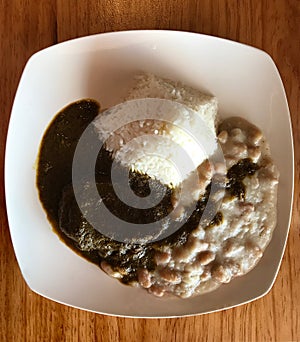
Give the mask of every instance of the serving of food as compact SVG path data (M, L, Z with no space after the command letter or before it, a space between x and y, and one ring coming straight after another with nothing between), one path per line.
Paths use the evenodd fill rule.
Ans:
M57 302L97 313L130 317L177 317L213 312L250 302L268 293L275 281L285 249L292 211L294 169L292 128L286 96L280 75L272 58L263 51L235 42L210 36L186 32L153 30L120 32L93 35L55 45L34 54L25 66L14 101L8 131L5 156L5 196L10 233L16 257L24 280L32 291Z
M148 73L137 76L134 86L128 92L123 104L104 110L96 100L84 99L70 104L58 113L48 127L42 139L39 152L37 174L37 184L40 200L55 231L65 243L82 256L100 266L104 272L126 284L143 288L155 296L173 295L185 298L209 292L237 277L244 275L254 268L261 258L272 237L277 218L277 192L279 173L272 159L268 142L260 129L243 118L236 116L223 119L218 113L218 99L183 84ZM153 236L142 239L114 239L115 232L122 229L106 220L100 220L97 227L90 221L100 204L104 204L112 215L132 225L139 224L139 228L155 221L161 229ZM83 134L88 127L92 127L91 131L93 144L84 145L79 164L79 178L74 179L74 157ZM125 194L128 190L124 184L115 182L112 173L127 179L134 196L129 205L123 202L116 193ZM90 154L97 154L93 177L85 173ZM190 163L185 163L181 158L183 149L190 156ZM149 116L149 108L155 108L155 116ZM193 138L196 133L202 139L201 144ZM139 208L140 201L148 202L148 206ZM94 183L97 189L97 197L92 190ZM214 158L221 150L222 158ZM102 231L112 231L111 235L105 235ZM188 189L183 195L179 190L183 188ZM76 193L76 186L83 190ZM135 110L141 115L133 116ZM147 201L150 196L155 202Z

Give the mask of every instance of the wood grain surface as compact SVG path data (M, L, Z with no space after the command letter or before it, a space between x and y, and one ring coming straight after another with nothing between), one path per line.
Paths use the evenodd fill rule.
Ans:
M267 0L263 1L247 0L58 0L0 0L0 177L0 223L1 227L0 254L0 341L206 341L300 341L300 212L300 182L299 178L300 166L300 95L299 91L300 77L300 0ZM222 312L190 318L152 320L116 318L89 313L57 304L34 293L27 287L22 277L16 261L10 237L5 208L4 186L3 177L5 142L10 113L16 89L24 66L28 58L35 52L46 47L71 38L109 31L146 28L151 29L163 29L184 30L209 34L234 40L255 46L268 52L276 63L283 79L289 103L294 131L296 164L294 213L286 251L278 277L272 290L264 297L252 303Z

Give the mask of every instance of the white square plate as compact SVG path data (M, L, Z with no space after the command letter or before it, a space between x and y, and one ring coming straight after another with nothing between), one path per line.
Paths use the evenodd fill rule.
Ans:
M25 67L17 92L12 111L7 140L5 167L5 182L7 209L11 235L17 259L25 280L32 290L50 299L72 306L105 314L135 317L172 317L206 313L242 304L261 297L270 290L275 280L283 255L288 234L293 196L293 142L289 111L283 85L275 65L269 55L257 49L231 41L193 33L170 31L126 31L90 36L62 43L41 51L32 56ZM125 286L110 278L96 266L83 259L62 243L52 230L40 203L36 186L36 171L34 167L41 139L46 127L57 112L69 103L82 98L93 98L99 101L103 107L114 105L121 101L131 84L133 76L140 71L147 71L175 80L179 80L191 86L215 95L219 101L220 112L222 116L236 115L244 117L262 129L270 143L272 154L281 175L278 200L278 223L271 242L262 259L254 270L211 293L188 299L156 299L143 290Z

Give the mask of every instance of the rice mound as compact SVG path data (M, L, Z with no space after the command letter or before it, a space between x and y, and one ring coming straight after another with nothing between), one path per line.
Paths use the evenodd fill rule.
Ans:
M125 102L103 113L99 114L94 123L100 139L105 142L106 149L111 152L116 160L126 167L159 180L164 184L175 187L184 181L200 164L214 153L217 147L215 125L218 106L216 98L202 93L192 88L185 86L179 82L175 82L161 78L152 74L147 73L136 76L136 84L129 92Z

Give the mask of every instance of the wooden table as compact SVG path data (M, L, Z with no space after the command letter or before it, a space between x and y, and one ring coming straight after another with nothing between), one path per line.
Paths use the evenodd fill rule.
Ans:
M0 251L0 341L167 341L300 341L300 236L299 232L300 186L299 182L300 162L300 95L299 91L300 79L300 0L267 0L263 1L247 0L90 0L0 0L0 7L0 147L0 220L1 228ZM294 130L296 162L295 197L293 218L287 248L277 280L269 294L254 302L240 307L217 313L190 318L153 320L116 318L89 313L57 304L34 293L27 287L22 277L15 258L9 232L5 208L3 177L3 165L6 133L14 96L22 70L28 58L38 50L71 38L109 31L147 28L184 30L209 34L234 40L255 46L268 52L276 62L284 83L289 103Z

